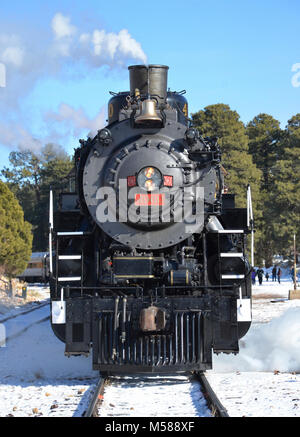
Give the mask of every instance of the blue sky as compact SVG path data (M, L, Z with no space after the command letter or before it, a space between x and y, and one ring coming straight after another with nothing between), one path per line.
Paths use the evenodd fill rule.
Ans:
M189 0L185 2L174 0L144 2L115 0L110 2L92 0L78 1L64 0L48 2L33 0L22 1L0 2L0 62L6 66L6 87L0 87L0 168L7 164L9 152L35 140L34 148L47 141L57 142L69 152L78 144L78 138L85 137L90 127L105 119L104 109L109 98L108 91L123 91L128 89L128 65L142 62L145 56L147 63L164 64L170 66L168 86L173 90L186 89L190 113L201 109L210 104L225 103L238 112L245 123L261 112L269 113L281 122L281 127L285 126L288 119L300 111L300 90L295 74L300 58L300 36L299 32L300 6L299 0L278 1L234 0L199 1ZM123 36L131 46L129 52L125 46L116 50L113 58L103 54L108 49L91 41L93 36L107 36L103 44L114 43L124 28ZM97 59L91 55L91 47L99 52ZM82 45L83 37L90 45Z

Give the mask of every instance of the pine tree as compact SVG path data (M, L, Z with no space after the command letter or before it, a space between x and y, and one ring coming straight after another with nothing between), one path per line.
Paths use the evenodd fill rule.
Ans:
M1 271L10 278L24 271L31 255L32 241L31 225L25 221L23 211L14 195L5 183L0 180L0 263Z
M71 159L64 150L58 148L52 144L48 144L42 148L39 152L34 152L30 150L25 151L11 152L9 158L11 166L10 168L5 167L2 171L2 175L6 178L7 183L16 196L24 210L25 219L31 223L34 235L33 244L34 251L45 251L47 247L48 221L48 212L49 194L50 186L57 190L63 189L67 184L66 177L73 167L73 163Z
M248 123L246 130L246 132L249 138L249 151L253 158L253 161L262 172L261 189L266 190L271 189L274 178L273 168L277 161L281 157L282 151L281 143L282 137L282 133L279 121L275 119L270 115L261 113Z
M225 182L230 192L236 194L236 205L240 207L245 207L246 203L246 197L247 185L251 184L255 212L259 210L257 202L259 198L259 183L261 176L260 172L252 161L252 159L248 152L248 138L246 134L245 127L236 111L231 110L229 106L224 104L216 104L205 107L202 111L192 114L193 125L199 129L203 137L217 137L222 153L222 164L228 173L226 177Z
M253 158L254 163L262 172L261 184L260 185L261 193L262 213L257 225L260 230L260 238L257 245L257 250L264 258L266 267L272 266L273 260L273 256L276 251L276 242L275 223L277 214L272 193L274 193L276 177L275 165L282 155L282 143L283 133L280 128L280 123L270 115L262 113L255 117L248 124L246 130L249 140L249 151Z
M236 111L231 110L230 105L220 104L214 104L206 107L202 110L192 115L193 125L199 129L203 137L217 137L222 153L222 164L225 168L228 174L225 178L225 183L228 188L229 192L235 194L236 207L246 207L246 195L248 183L251 187L254 215L256 227L256 248L261 237L259 225L262 215L260 197L260 188L261 172L254 163L248 149L248 138L245 127ZM261 262L260 256L258 261Z
M274 167L274 173L275 177L274 184L274 189L271 194L274 214L274 230L276 238L276 247L279 253L285 255L289 253L292 245L293 235L295 232L297 236L297 248L300 244L300 205L299 201L300 185L300 112L289 120L286 129L282 142L283 151L281 157Z

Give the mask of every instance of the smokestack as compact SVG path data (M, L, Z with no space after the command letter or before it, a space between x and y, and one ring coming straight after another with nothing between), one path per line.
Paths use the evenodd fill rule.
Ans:
M158 104L158 109L162 107L166 104L167 90L167 76L169 67L164 65L134 65L128 67L130 76L130 94L133 98L136 94L136 90L138 90L142 100L146 99L150 99L153 97L157 100Z

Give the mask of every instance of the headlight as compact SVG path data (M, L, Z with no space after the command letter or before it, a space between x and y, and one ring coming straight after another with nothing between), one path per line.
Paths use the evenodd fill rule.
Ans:
M186 131L185 135L187 142L191 145L196 142L199 135L197 130L194 128L190 128Z
M106 145L106 146L110 144L112 140L112 136L110 130L106 128L105 128L98 131L98 139L102 145L103 144Z
M141 170L138 175L137 180L138 186L146 190L147 191L153 191L159 189L162 183L162 178L161 174L158 169L157 169L153 167L146 167Z

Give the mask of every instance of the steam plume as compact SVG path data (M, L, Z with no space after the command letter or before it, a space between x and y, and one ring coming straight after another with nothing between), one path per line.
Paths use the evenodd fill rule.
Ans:
M23 99L31 93L38 82L43 84L43 80L53 77L60 79L67 80L69 71L87 76L92 70L106 66L111 69L119 70L127 67L130 62L139 62L146 63L147 59L140 43L133 38L127 29L122 29L117 33L109 32L104 29L94 29L84 32L77 26L73 24L70 17L58 12L52 18L48 29L38 35L20 31L8 33L0 33L0 64L5 65L6 73L6 86L0 89L0 143L12 149L21 148L36 148L53 136L62 141L65 135L78 135L82 132L95 131L103 126L105 117L103 107L93 119L88 118L83 108L74 108L67 102L61 102L56 113L47 110L43 120L51 122L44 138L35 138L29 126L32 124L30 118L23 108ZM58 123L64 123L62 138L58 138L59 134Z

